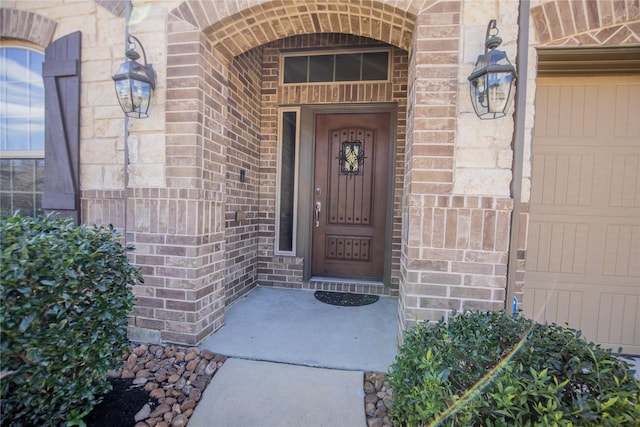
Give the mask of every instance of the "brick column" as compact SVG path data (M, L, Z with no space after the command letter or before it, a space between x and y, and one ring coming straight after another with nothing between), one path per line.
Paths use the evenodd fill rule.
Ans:
M128 241L136 247L133 257L133 263L141 269L145 277L145 283L135 287L137 299L132 324L134 332L142 333L145 338L156 337L163 341L185 344L196 344L223 325L225 264L226 146L225 125L227 118L228 63L215 57L202 33L187 23L170 15L168 25L166 111L166 188L142 188L130 189L127 216Z
M510 199L459 195L454 194L455 149L458 114L458 81L461 2L444 2L436 4L418 17L415 44L411 59L410 74L405 192L403 203L403 230L399 306L400 328L405 330L416 321L435 321L448 316L452 310L475 309L502 309L506 280L509 220L512 204Z

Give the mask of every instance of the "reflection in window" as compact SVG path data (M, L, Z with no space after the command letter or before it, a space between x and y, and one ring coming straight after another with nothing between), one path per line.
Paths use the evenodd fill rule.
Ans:
M44 88L42 76L42 63L45 57L40 53L25 48L0 48L0 151L44 151Z
M42 214L41 203L42 194L44 189L44 159L0 159L0 216L5 217L10 216L17 212L30 216L36 216Z
M334 59L334 55L318 55L309 57L309 82L329 82L333 80Z
M279 204L278 219L279 217L278 229L277 250L280 252L294 252L294 236L296 188L295 183L296 149L297 123L297 112L288 111L282 113L281 139L280 160Z
M1 47L0 52L0 215L4 216L11 215L18 211L23 214L35 216L42 213L41 200L44 184L44 113L45 109L42 73L43 54L23 47Z
M344 54L340 55L336 55L335 81L355 81L360 80L362 54Z

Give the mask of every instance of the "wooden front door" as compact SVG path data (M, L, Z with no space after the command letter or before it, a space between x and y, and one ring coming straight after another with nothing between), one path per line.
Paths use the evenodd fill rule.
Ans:
M390 115L386 113L369 114L320 114L316 120L316 137L313 221L312 275L320 276L382 280L384 273L385 238L389 165L390 131Z

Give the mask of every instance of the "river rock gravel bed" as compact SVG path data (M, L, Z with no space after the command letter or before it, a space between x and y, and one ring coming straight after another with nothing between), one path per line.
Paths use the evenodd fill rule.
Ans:
M129 425L137 427L182 427L186 425L203 392L213 376L227 358L196 347L188 347L149 345L140 344L132 346L130 352L125 354L119 367L107 373L111 380L131 380L131 388L137 388L148 393L148 400L133 414L121 415L128 418L122 420L122 426ZM103 420L98 419L93 425L97 427Z
M117 425L124 427L182 427L186 426L207 385L226 360L226 356L218 355L208 350L195 347L166 346L138 344L130 346L130 351L124 355L119 366L108 373L111 383L120 387L104 397L105 401L86 417L88 427L99 427ZM393 425L387 415L388 403L391 397L391 391L384 374L368 372L364 375L363 387L365 394L363 403L368 427L388 427ZM123 399L128 403L127 408L113 408L114 405L123 406ZM149 397L140 399L140 395L143 390ZM122 383L128 384L122 389Z
M392 391L388 383L384 374L368 372L364 374L364 384L363 384L365 395L364 404L368 427L389 427L393 425L387 413L389 402L392 396Z

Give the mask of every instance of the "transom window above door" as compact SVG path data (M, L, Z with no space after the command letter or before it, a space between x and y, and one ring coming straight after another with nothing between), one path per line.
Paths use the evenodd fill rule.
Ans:
M352 51L300 53L283 54L283 70L282 74L284 84L317 83L337 82L371 81L387 81L389 77L389 50L368 50L366 51Z

